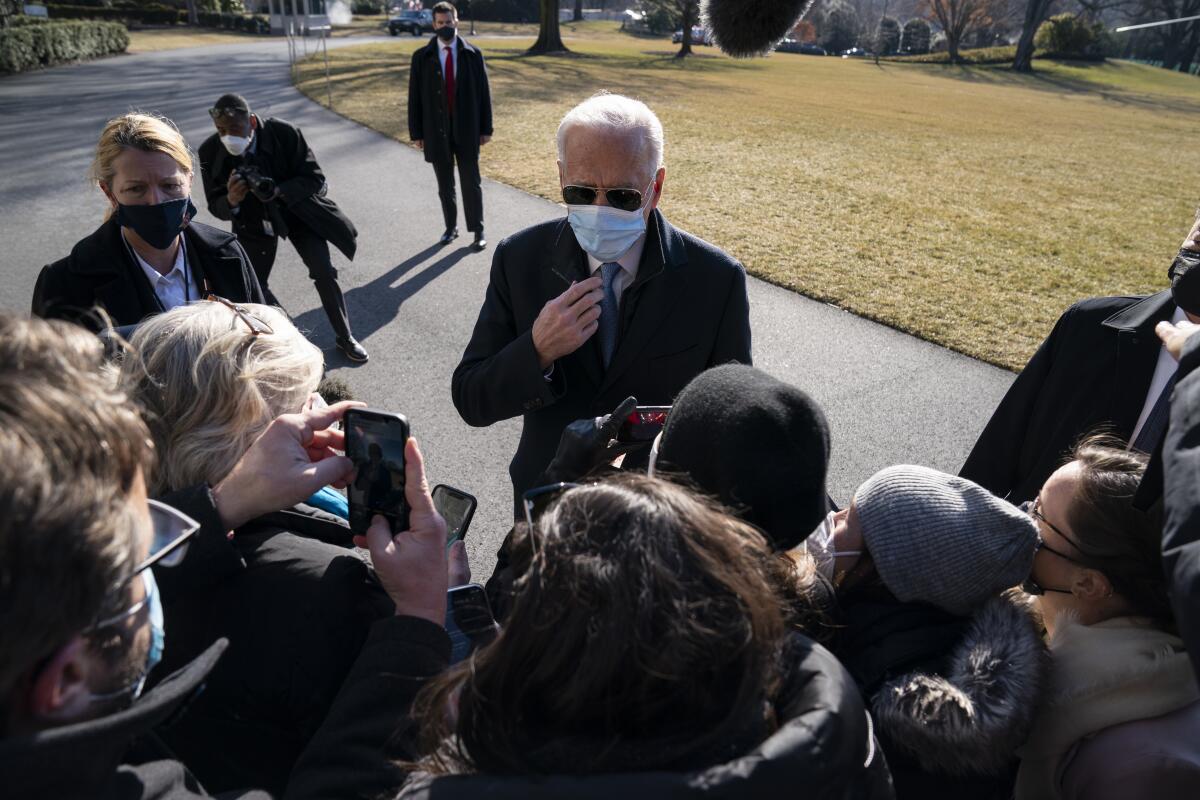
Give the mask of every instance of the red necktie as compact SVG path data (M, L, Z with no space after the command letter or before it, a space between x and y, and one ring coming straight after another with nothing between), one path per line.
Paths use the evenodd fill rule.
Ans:
M445 65L444 70L448 109L450 114L454 114L455 86L455 78L452 52L450 47L445 47Z

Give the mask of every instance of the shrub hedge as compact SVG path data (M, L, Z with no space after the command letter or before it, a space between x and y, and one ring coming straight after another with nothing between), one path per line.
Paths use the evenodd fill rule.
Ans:
M102 20L116 22L137 23L145 25L173 25L186 22L186 12L161 4L151 4L135 8L101 7L82 5L47 5L49 18L58 20L67 19Z
M39 24L25 24L0 30L0 71L16 73L39 67L94 58L125 51L129 43L128 33L123 25L111 22L74 21Z

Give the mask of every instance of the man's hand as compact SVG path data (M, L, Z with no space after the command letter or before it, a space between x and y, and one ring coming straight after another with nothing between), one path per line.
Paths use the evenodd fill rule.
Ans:
M326 485L343 486L353 473L353 462L335 451L344 450L344 433L329 428L350 408L365 406L362 402L344 401L325 408L307 410L298 414L287 414L276 418L250 447L225 478L212 489L219 515L227 530L234 530L256 517L284 509L303 501Z
M612 462L621 455L643 446L642 443L614 443L621 425L637 407L636 397L627 397L611 414L596 418L578 420L567 425L561 436L556 454L543 475L547 483L569 482L578 480L599 466Z
M447 525L435 509L425 474L422 456L415 440L410 437L405 448L405 496L410 508L408 530L393 534L385 518L376 514L366 536L355 536L355 544L369 548L374 568L385 590L394 603L396 615L420 617L441 626L445 623L448 584L447 565Z
M1200 212L1198 212L1196 220L1180 248L1196 252L1200 252Z
M240 205L244 200L249 192L249 185L245 180L238 176L236 172L231 172L227 182L228 200L230 207L234 208Z
M572 353L585 343L598 328L600 313L599 304L603 297L602 282L599 277L592 277L580 282L574 283L561 295L546 303L533 324L532 337L542 370L546 370L558 359Z
M1171 355L1178 361L1181 356L1184 345L1188 338L1200 330L1200 326L1184 319L1176 324L1166 321L1159 322L1156 326L1155 331Z
M419 139L415 139L417 140L413 140L414 145L416 146L418 150L423 150L423 140Z
M485 145L489 143L492 139L492 135L480 135L480 146Z

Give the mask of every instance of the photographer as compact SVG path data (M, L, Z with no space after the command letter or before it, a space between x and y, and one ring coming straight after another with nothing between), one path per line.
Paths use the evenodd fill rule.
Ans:
M298 127L274 118L264 120L251 113L247 101L237 94L223 95L209 111L217 131L199 149L204 190L210 212L218 218L233 221L233 229L248 254L269 303L279 305L267 286L280 237L289 239L307 267L336 337L336 344L349 360L359 363L368 361L367 351L353 338L345 302L328 247L331 243L350 260L355 255L357 230L340 208L327 195L326 179Z

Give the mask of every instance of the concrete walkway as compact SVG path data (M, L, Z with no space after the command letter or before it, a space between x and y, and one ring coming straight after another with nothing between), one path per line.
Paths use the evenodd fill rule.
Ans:
M347 378L357 397L376 407L406 413L427 455L431 483L446 482L475 494L482 503L468 540L477 577L486 577L512 506L506 467L519 435L519 419L478 430L462 424L450 401L450 376L467 341L485 291L492 251L475 255L465 245L442 250L433 246L442 228L434 175L418 152L323 109L290 87L284 42L276 41L147 53L0 79L0 241L4 242L0 307L27 311L38 268L62 255L103 221L104 198L85 178L95 140L106 118L130 109L156 110L176 120L194 149L212 131L206 109L224 91L243 92L257 111L301 125L329 180L330 193L358 225L361 247L352 265L335 253L355 331L372 354L370 364L354 368L332 348L332 336L302 264L289 245L282 244L271 282L274 292L323 350L333 372ZM811 393L825 408L833 430L832 494L845 501L859 482L883 466L907 461L955 472L1013 376L1009 373L754 279L750 284L755 364ZM485 179L484 198L488 237L493 244L522 227L563 214L562 207ZM334 47L363 43L357 38L334 41ZM504 127L505 110L496 108L497 128ZM198 176L193 197L204 207ZM204 210L198 219L215 222Z

